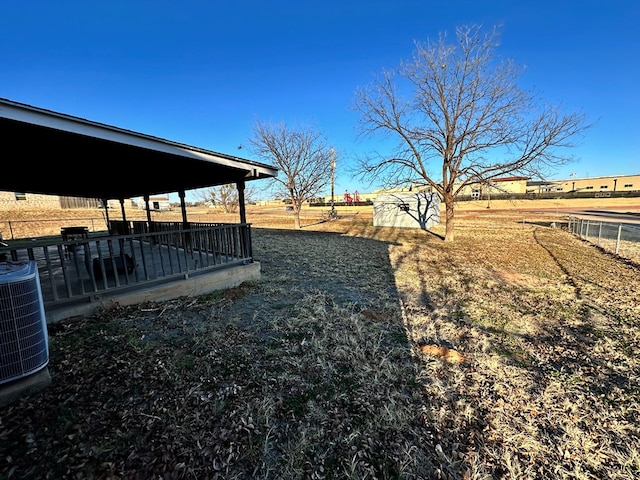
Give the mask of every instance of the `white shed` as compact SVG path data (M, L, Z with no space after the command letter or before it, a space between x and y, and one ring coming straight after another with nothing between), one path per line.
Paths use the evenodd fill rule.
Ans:
M374 226L391 227L428 229L433 226L440 223L440 197L434 193L422 192L412 193L384 194L377 196L374 200L374 211L373 218Z
M149 203L148 208L151 211L170 211L171 207L169 197L149 197ZM148 209L147 208L146 202L142 198L138 203L140 209L144 210Z

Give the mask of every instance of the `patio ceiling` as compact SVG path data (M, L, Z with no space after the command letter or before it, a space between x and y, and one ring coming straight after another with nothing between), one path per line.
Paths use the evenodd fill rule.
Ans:
M117 199L170 193L277 176L277 169L268 165L183 144L7 100L0 98L0 129L5 151L0 172L0 191L5 191L107 199Z

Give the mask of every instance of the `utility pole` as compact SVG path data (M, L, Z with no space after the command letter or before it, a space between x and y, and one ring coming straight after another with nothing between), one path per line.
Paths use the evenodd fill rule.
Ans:
M335 167L336 169L335 153L333 147L331 147L331 204L331 218L335 218L335 204L334 197L335 177Z

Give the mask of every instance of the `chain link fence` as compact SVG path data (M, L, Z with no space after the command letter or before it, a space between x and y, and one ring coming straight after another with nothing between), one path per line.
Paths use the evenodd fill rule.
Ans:
M586 219L570 216L568 226L569 230L578 237L600 247L604 250L611 252L640 264L640 226L630 224L598 221L590 219Z

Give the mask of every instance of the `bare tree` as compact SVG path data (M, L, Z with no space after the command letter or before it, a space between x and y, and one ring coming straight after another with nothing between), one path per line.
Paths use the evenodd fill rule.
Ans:
M293 208L295 228L300 228L300 211L304 202L317 197L330 181L332 164L331 151L321 133L313 128L308 126L289 128L284 123L272 124L267 124L257 121L253 128L253 135L249 142L255 154L263 160L277 167L282 175L275 178L277 192L290 201Z
M200 189L196 193L198 198L202 203L221 208L226 213L237 213L239 206L239 193L235 184L226 184ZM252 202L255 194L253 186L249 187L245 187L245 202Z
M454 240L454 200L466 185L486 183L495 178L512 173L540 177L555 167L571 160L558 152L563 147L570 147L572 138L587 128L584 115L573 113L563 116L557 107L543 104L530 92L519 89L517 81L521 71L511 60L500 60L495 54L498 37L497 29L484 33L479 25L457 28L455 44L447 43L446 35L440 35L437 42L416 43L413 60L401 63L396 72L384 71L370 87L356 90L355 109L361 113L361 134L382 133L397 141L397 147L391 158L380 156L360 161L359 171L366 177L383 179L388 186L420 182L440 195L445 205L446 230L445 241Z

